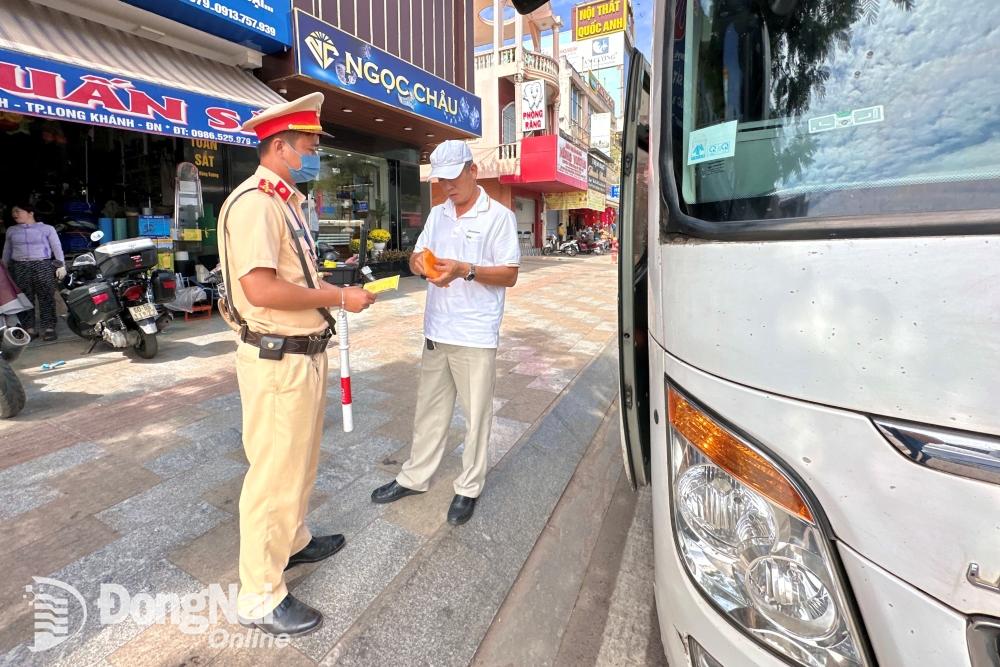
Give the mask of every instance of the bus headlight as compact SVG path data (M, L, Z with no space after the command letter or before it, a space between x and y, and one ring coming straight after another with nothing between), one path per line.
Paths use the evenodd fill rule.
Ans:
M866 665L858 629L832 559L831 546L816 524L813 511L793 482L759 451L726 429L671 388L667 391L670 428L672 503L675 535L688 573L711 602L752 637L777 652L804 665Z

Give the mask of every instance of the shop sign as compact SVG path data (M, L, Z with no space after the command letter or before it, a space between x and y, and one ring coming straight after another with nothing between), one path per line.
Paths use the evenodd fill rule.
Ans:
M620 197L620 185L609 185L608 197L611 199L618 200Z
M598 0L598 1L575 6L573 10L573 40L581 40L625 31L627 23L627 14L628 0Z
M608 170L608 163L603 159L592 154L588 156L588 165L589 173L605 180Z
M213 182L222 185L222 178L223 160L220 155L219 150L220 146L219 142L201 139L193 139L190 145L190 160L198 169L199 177L203 184Z
M591 189L601 192L605 192L607 188L607 163L598 157L589 154L588 159L588 184Z
M590 146L591 150L598 152L610 159L611 155L611 131L612 113L601 113L591 115Z
M0 49L0 110L29 115L132 130L189 139L193 138L252 146L257 144L256 136L239 132L240 125L257 111L256 107L142 81L129 80L103 72Z
M599 190L589 189L587 192L587 203L585 207L591 210L602 211L606 209L606 196L604 186Z
M476 136L481 136L481 99L452 84L299 10L295 10L296 71L300 74L322 82L327 85L453 127Z
M587 155L584 151L562 137L558 137L557 172L577 181L583 182L587 182L588 162Z
M521 85L522 100L521 105L521 118L522 132L532 132L546 129L546 90L544 82L540 80L524 81Z
M605 208L605 193L592 190L582 192L545 194L544 198L546 206L549 210L564 210L587 209L598 211L603 211Z
M583 73L613 67L623 67L625 60L625 37L623 32L610 35L574 42L560 48L560 55L565 56L573 67L579 72Z
M592 71L588 73L589 79L589 84L594 92L599 96L609 109L614 109L615 105L614 99L604 86L600 83Z
M263 53L277 53L291 45L290 0L123 0L127 3L224 39L250 47Z

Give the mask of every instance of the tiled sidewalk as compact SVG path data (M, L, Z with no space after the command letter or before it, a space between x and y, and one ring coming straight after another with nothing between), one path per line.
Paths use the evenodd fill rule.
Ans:
M168 623L141 627L131 620L102 628L95 605L100 583L118 583L130 592L193 593L214 582L224 586L237 581L238 497L246 464L241 450L239 401L232 365L232 334L214 322L200 329L202 335L186 338L179 332L163 344L164 356L155 363L138 363L115 352L70 359L63 372L46 374L34 368L23 372L30 400L23 415L0 426L0 565L0 664L154 664L366 664L396 634L403 633L415 659L432 654L437 664L464 664L471 656L466 647L439 654L446 648L429 644L441 624L463 624L462 617L399 615L383 601L387 594L410 600L449 584L426 558L496 581L482 590L503 591L495 548L525 550L512 533L499 545L475 526L492 511L486 503L458 540L441 541L445 513L453 491L450 482L460 467L461 414L456 414L452 436L457 450L447 457L429 493L387 507L369 502L370 490L392 478L407 455L414 408L424 295L419 280L408 279L403 290L351 319L355 432L342 433L337 349L332 349L327 425L310 522L315 533L344 532L349 548L326 563L296 569L289 580L296 593L321 608L327 618L321 631L281 649L215 647L207 634L193 636ZM567 261L527 258L517 287L509 291L500 352L490 465L506 464L505 455L532 457L531 449L516 448L582 370L604 350L615 333L616 268L606 256ZM88 602L89 617L81 632L63 645L41 653L30 652L35 617L23 597L25 585L41 575L74 585ZM590 366L589 384L617 385L611 362ZM502 472L487 481L507 512L520 511L502 491ZM574 418L569 412L554 442L572 435ZM503 597L483 601L497 608Z

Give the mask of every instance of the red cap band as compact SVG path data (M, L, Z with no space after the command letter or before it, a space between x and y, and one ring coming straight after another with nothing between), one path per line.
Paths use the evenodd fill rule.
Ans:
M319 118L319 114L315 111L297 111L264 121L252 128L260 141L279 133L288 130L297 130L307 132L321 132L322 128Z

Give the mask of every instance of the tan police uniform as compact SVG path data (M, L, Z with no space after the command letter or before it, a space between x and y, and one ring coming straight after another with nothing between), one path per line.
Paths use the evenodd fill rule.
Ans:
M283 573L290 555L302 550L312 539L304 520L317 470L326 398L328 360L326 351L310 355L287 353L279 360L262 359L259 348L241 341L236 352L236 365L243 410L243 442L249 465L240 497L240 543L238 612L242 618L258 619L270 612L287 594ZM248 301L239 280L255 268L274 269L279 279L308 288L296 244L302 248L311 271L314 285L320 286L314 248L300 210L305 196L262 165L225 202L220 213L220 260L231 276L227 289L233 304L250 332L288 336L319 335L328 329L327 322L318 310L287 311L255 306Z

